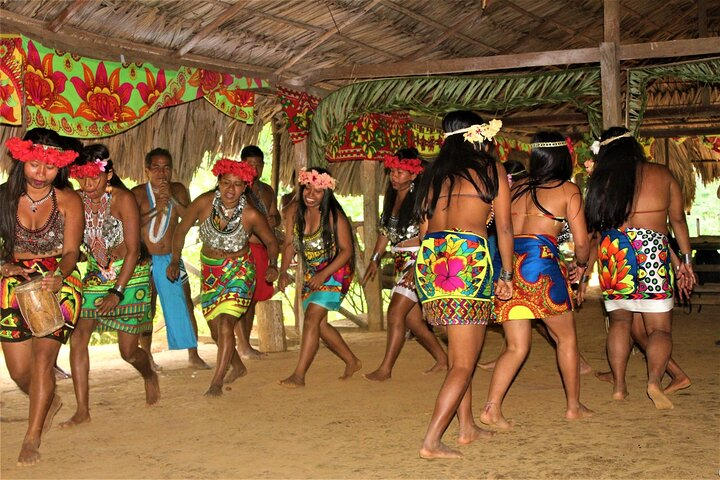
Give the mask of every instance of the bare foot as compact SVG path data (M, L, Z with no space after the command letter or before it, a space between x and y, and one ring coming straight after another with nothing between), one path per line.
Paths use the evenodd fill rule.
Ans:
M151 368L154 372L158 372L162 371L162 367L155 362L153 357L151 353L146 351L147 352L150 359Z
M55 379L58 380L70 379L72 375L68 373L61 368L55 364L54 369Z
M582 404L579 404L579 407L567 410L566 415L566 419L571 420L577 420L590 417L594 415L594 412L586 407Z
M436 362L431 368L423 372L423 374L427 375L442 372L447 371L448 365L447 367L447 363L442 363Z
M626 390L617 390L613 391L612 396L613 400L618 401L624 401L629 395L628 391Z
M345 369L343 375L339 377L340 380L344 380L348 379L352 377L354 373L362 368L362 364L359 359L355 358L351 363L347 364Z
M240 367L233 366L226 375L224 381L225 384L229 384L232 383L239 378L245 376L247 373L247 368L242 363Z
M223 392L222 391L223 386L221 385L217 385L211 384L207 391L205 392L204 396L209 397L217 397L222 396Z
M68 428L76 426L85 423L90 423L91 419L89 412L83 412L83 413L76 411L76 413L69 419L59 424L60 428Z
M363 374L364 378L371 381L376 381L380 382L388 380L391 378L390 372L385 372L380 369L379 369L367 374Z
M491 372L495 369L496 362L494 359L493 361L484 363L479 363L478 366L480 369Z
M260 360L266 356L267 354L259 351L253 348L251 348L248 350L240 352L240 356L242 360Z
M23 442L18 458L17 462L17 466L29 466L36 465L40 460L41 456L39 450L39 440L37 443L27 440Z
M580 364L579 373L582 375L586 375L592 373L593 369L592 368L587 362L582 359L580 360Z
M691 380L686 376L681 376L683 377L674 378L668 385L664 390L664 394L671 394L675 392L680 390L685 389L691 386Z
M305 383L304 379L294 374L289 377L283 380L278 380L278 384L287 388L295 388L304 387Z
M596 372L595 375L598 380L604 381L610 383L614 383L612 372Z
M480 416L481 422L487 425L500 430L509 430L514 425L504 418L500 409L496 403L492 402L487 402Z
M653 402L657 410L662 410L673 409L674 407L671 401L667 397L663 391L660 385L656 384L648 384L647 390L647 394Z
M483 429L478 426L474 424L470 430L465 430L461 428L458 437L458 444L469 444L476 440L483 438L487 439L495 435L495 432Z
M153 405L159 401L160 397L160 392L159 379L156 373L153 371L151 375L144 379L145 386L146 400L146 404L149 406Z
M202 370L208 370L212 368L195 352L195 355L190 354L188 358L188 363L191 368Z
M51 404L44 421L42 432L44 434L49 431L52 425L54 417L63 405L61 398L55 393Z
M461 458L464 456L459 451L452 449L448 447L442 443L438 443L438 446L430 447L422 446L419 452L419 456L424 459L452 459Z

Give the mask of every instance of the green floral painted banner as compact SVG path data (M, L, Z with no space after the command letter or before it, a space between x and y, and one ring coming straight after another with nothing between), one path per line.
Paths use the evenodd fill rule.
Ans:
M243 77L201 69L182 67L178 71L159 69L149 64L126 64L91 59L47 48L39 43L22 36L22 49L26 57L23 86L25 91L27 127L47 127L69 136L90 138L110 136L126 130L147 119L159 109L193 101L202 97L228 116L247 123L253 123L254 94L252 90L269 86L267 81L259 78Z

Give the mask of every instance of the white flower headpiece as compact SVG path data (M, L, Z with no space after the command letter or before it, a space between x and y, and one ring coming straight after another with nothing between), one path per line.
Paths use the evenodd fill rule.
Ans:
M501 120L494 119L489 122L478 125L472 125L469 127L450 132L444 134L444 138L447 138L452 135L463 133L465 141L474 142L482 142L491 140L499 131L503 125Z
M597 156L601 147L607 145L619 139L624 138L631 137L633 136L631 132L626 132L617 136L611 137L605 140L601 141L597 140L590 146L590 150Z

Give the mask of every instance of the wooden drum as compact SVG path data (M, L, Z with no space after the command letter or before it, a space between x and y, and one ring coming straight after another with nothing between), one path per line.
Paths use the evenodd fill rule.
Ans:
M15 293L19 307L21 313L33 335L37 337L43 337L57 330L63 326L64 320L57 296L54 292L42 289L42 277L24 283L15 288Z

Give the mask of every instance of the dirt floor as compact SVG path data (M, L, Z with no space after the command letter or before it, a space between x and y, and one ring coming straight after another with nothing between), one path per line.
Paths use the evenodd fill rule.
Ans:
M291 372L298 356L296 348L248 363L249 374L228 387L220 399L203 398L212 372L187 369L184 352L156 352L155 359L163 368L161 375L162 400L156 407L145 407L142 379L119 358L115 345L91 348L91 423L65 431L56 425L70 416L75 406L70 379L58 382L58 391L65 403L42 446L42 462L35 467L16 468L17 453L26 427L28 400L10 381L4 364L1 368L2 414L0 456L0 475L3 479L28 478L412 478L717 478L720 465L720 348L714 344L720 337L720 309L707 307L700 313L686 315L676 308L674 327L674 357L692 378L692 386L671 396L676 409L657 412L645 394L645 362L639 353L630 358L628 377L630 396L625 402L612 402L610 386L591 375L583 376L581 400L597 413L593 418L574 423L564 420L564 396L552 348L536 333L532 353L509 393L503 411L518 424L512 431L460 448L465 456L460 460L426 461L417 455L443 375L421 375L433 362L417 342L409 342L402 353L390 382L372 384L360 375L377 367L384 353L385 334L343 329L343 335L364 364L363 370L349 381L337 381L344 365L326 349L322 347L310 371L305 389L287 390L274 383ZM580 348L595 369L606 370L605 327L597 299L585 305L577 318ZM491 374L478 370L474 378L475 412L480 413ZM487 361L500 351L502 336L496 331L489 331L482 358ZM205 342L200 348L201 356L214 362L215 346ZM445 436L446 443L456 447L457 425L453 422ZM68 348L62 347L60 365L68 367Z

